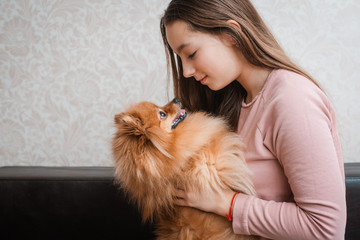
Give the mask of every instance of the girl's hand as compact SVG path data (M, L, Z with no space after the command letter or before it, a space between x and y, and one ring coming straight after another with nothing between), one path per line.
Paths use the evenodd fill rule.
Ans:
M231 200L235 193L231 190L227 190L223 189L223 190L219 192L215 191L204 193L199 192L192 188L190 188L185 191L182 189L178 189L176 193L176 197L175 204L179 206L191 207L207 212L211 212L225 217L229 213L229 209L231 204Z

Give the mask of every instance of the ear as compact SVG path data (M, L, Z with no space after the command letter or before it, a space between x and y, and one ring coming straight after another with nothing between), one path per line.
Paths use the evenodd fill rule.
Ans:
M120 124L122 121L123 115L125 115L125 113L118 113L120 114L116 114L114 117L114 120L115 124Z
M116 114L114 118L115 124L118 125L119 129L121 127L122 129L130 134L137 135L141 135L145 134L145 131L144 126L140 118L137 116L124 112L125 113Z
M132 123L130 122L136 121L135 116L134 118L131 114L124 112L122 113L117 114L114 116L114 120L116 124L127 123Z
M230 25L232 25L230 26L236 28L242 32L242 28L239 23L232 19L230 19L225 22ZM236 42L230 35L226 34L226 37L227 41L230 41L228 42L234 45L236 45Z
M241 32L242 30L242 29L239 23L232 19L230 19L226 21L229 25L233 25L231 26L238 28Z

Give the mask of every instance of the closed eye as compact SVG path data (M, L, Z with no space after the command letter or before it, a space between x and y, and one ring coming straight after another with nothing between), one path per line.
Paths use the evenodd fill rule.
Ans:
M195 52L188 56L189 59L193 59L195 56L197 52L196 50Z

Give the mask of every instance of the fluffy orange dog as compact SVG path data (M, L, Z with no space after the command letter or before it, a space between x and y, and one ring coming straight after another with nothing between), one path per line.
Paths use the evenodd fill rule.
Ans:
M136 202L142 214L143 220L157 220L157 239L217 239L235 240L254 239L254 237L234 234L230 222L224 217L186 207L179 207L174 205L174 192L180 186L186 189L189 185L203 192L225 188L249 194L255 194L243 156L243 146L237 134L229 131L225 121L220 118L211 117L205 113L199 112L188 114L181 108L178 100L174 99L162 108L150 102L141 102L131 107L125 112L115 115L115 123L117 132L113 140L113 153L115 161L115 178L122 188L127 192L130 199Z

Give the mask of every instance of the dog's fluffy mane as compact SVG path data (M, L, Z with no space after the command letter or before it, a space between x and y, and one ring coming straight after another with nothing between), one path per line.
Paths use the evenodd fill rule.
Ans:
M127 193L130 199L137 203L144 221L171 215L174 211L174 193L178 185L185 186L197 186L201 192L213 190L218 191L222 188L228 188L248 194L255 194L252 186L248 171L243 160L240 160L233 164L228 163L232 161L217 161L217 159L242 159L244 147L236 133L230 133L228 126L223 119L212 117L202 112L196 112L191 114L172 131L165 131L160 127L151 123L151 119L145 119L138 106L152 104L146 102L130 107L127 111L115 116L115 124L117 129L113 143L113 151L115 162L115 179ZM189 178L193 182L188 182Z

